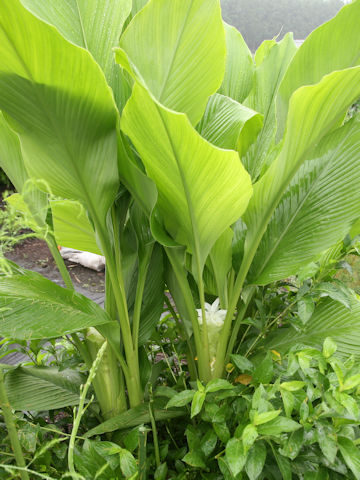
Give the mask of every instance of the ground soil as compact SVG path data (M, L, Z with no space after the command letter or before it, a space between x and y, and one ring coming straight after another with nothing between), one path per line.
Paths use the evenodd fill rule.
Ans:
M12 251L6 253L6 257L22 267L39 273L56 283L63 286L63 281L45 241L35 238L28 238L21 243L16 245ZM104 271L100 272L96 272L92 270L65 260L65 263L69 271L76 290L99 303L103 302L105 277Z
M12 251L6 253L6 257L14 262L18 265L29 270L35 271L59 285L64 286L63 281L45 241L35 238L28 238L14 247ZM75 289L80 293L90 298L98 304L103 305L104 301L104 290L105 276L104 272L96 272L92 270L65 260L65 263L70 273ZM29 360L26 354L16 351L5 356L0 356L0 362L13 365L17 365L21 363ZM8 346L9 350L18 348L16 344Z

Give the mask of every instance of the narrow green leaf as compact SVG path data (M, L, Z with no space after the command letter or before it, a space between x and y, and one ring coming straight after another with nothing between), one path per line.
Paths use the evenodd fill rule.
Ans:
M253 363L243 356L238 354L231 354L230 359L231 357L231 360L238 369L242 372L246 371L251 372L255 369Z
M182 458L183 462L184 462L193 467L198 468L206 468L206 466L202 452L195 451L191 451L188 453Z
M281 412L281 410L272 410L274 411L270 411L261 413L255 412L253 421L254 425L261 425L270 421L279 416Z
M245 467L245 470L250 480L256 480L260 475L262 471L265 464L266 456L267 455L266 448L264 444L260 442L256 442L249 452Z
M320 292L321 296L328 296L334 300L342 303L345 307L350 308L351 297L354 295L351 291L348 292L343 288L339 285L333 283L327 282L323 282L316 286L316 291ZM354 167L354 163L352 163L352 170ZM360 157L360 147L359 149L359 159ZM352 157L352 161L353 159L355 157ZM360 144L360 137L359 142Z
M340 451L347 465L354 475L357 480L360 480L360 451L358 447L354 445L353 441L346 437L338 436L338 443Z
M335 353L337 349L337 345L330 337L326 337L326 338L323 345L323 349L322 351L325 358L329 358Z
M286 416L290 418L294 407L295 401L294 395L290 392L285 390L281 390L281 395L283 403Z
M169 401L166 406L166 408L175 407L179 407L184 406L191 402L193 399L195 394L195 390L184 390L179 393L173 396Z
M192 418L197 415L201 411L204 401L205 401L206 393L201 391L196 391L193 398L191 406L191 418ZM172 401L170 400L169 404Z
M278 453L274 447L272 450L277 464L281 473L283 480L292 480L292 470L290 460L287 458Z
M302 427L300 424L289 418L281 416L279 416L268 423L258 426L258 433L261 435L278 435L285 432L292 432Z
M217 437L214 431L210 428L205 434L202 439L201 442L201 449L206 457L207 457L212 453L216 446L217 442Z
M186 113L192 124L196 126L202 115L209 96L217 91L223 79L226 53L224 28L221 17L220 4L217 0L151 0L132 20L121 38L120 45L123 52L117 51L117 61L137 77L160 103L173 110ZM124 51L128 58L124 59ZM151 42L152 48L148 49Z
M226 380L222 379L213 379L206 385L205 392L208 393L212 392L216 392L220 390L227 390L232 389L234 388L232 384Z
M341 388L342 391L350 390L356 387L360 384L360 374L355 374L345 379L343 386Z
M136 461L134 457L128 450L122 449L121 450L119 454L120 458L120 466L122 474L127 478L131 477L133 475L137 472L137 465Z
M254 443L259 434L258 433L256 427L252 424L248 424L244 429L241 437L243 444L245 454L247 453Z
M304 432L303 428L291 433L291 434L288 439L284 446L280 449L280 453L285 456L293 460L298 456L300 452L304 442Z
M247 456L244 450L243 444L241 440L236 438L232 438L226 443L225 455L227 462L232 473L235 476L239 474L245 465Z
M337 453L338 448L336 442L322 426L318 424L317 429L317 433L318 443L321 450L325 457L331 464L334 463Z
M257 383L261 383L265 384L269 383L272 379L273 375L273 363L272 356L271 352L268 352L265 357L262 361L256 368L252 376L253 378L253 382Z
M166 480L166 477L168 472L168 468L166 463L162 463L162 464L158 466L154 474L154 480Z
M315 308L315 304L312 298L310 297L305 296L298 301L298 314L303 324L307 324L306 323L311 317L313 313Z
M305 386L305 382L301 381L291 381L287 382L284 382L280 384L280 388L283 390L289 391L290 392L294 392L300 390Z
M92 446L96 453L106 460L112 470L115 470L119 465L119 454L123 449L116 444L108 441L92 441Z
M221 441L221 442L225 444L229 441L230 437L230 433L226 423L213 423L213 428L216 434Z

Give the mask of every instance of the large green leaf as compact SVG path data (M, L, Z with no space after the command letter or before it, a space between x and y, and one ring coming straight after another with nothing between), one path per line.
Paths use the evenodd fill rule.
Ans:
M226 44L226 64L224 80L218 92L233 99L240 103L242 103L251 91L253 85L254 67L254 63L252 55L241 34L237 29L229 25L225 24Z
M226 52L224 27L222 20L219 0L150 0L147 4L132 20L122 36L120 43L121 50L117 51L117 61L135 75L139 81L145 85L159 102L175 111L186 113L193 124L197 124L203 113L209 96L217 91L224 77Z
M57 200L50 202L55 237L57 244L62 246L90 252L98 254L102 254L96 242L95 232L88 218L83 206L79 202L67 200Z
M54 27L42 22L27 11L18 0L3 0L0 11L0 107L11 119L11 126L19 135L26 168L31 176L46 180L47 188L57 195L78 200L84 203L89 210L96 224L105 224L105 216L114 199L118 187L116 126L117 112L113 98L102 71L88 52L67 42Z
M277 99L278 133L279 137L283 134L289 105L289 101L293 92L301 86L314 84L320 81L323 76L335 71L358 65L360 61L360 37L359 33L360 1L357 0L342 8L336 17L321 26L311 33L296 53L282 81Z
M261 63L257 64L253 83L253 87L248 97L244 103L252 109L264 115L264 126L258 137L256 144L253 145L244 161L245 166L255 181L261 173L263 166L271 163L273 156L269 155L274 147L274 142L276 130L276 123L275 102L278 88L292 58L296 51L296 47L291 34L287 34L280 43L276 43L265 53Z
M300 332L296 331L292 328L287 328L279 329L268 337L265 343L265 348L272 348L284 353L294 346L312 346L321 349L324 341L326 337L331 337L336 343L338 347L337 352L346 358L353 353L357 358L360 358L360 302L355 296L351 303L351 311L340 303L329 299L324 300L315 310L313 314L306 324L304 330Z
M159 195L157 206L168 231L178 243L186 245L195 256L202 268L213 245L223 232L242 215L246 207L252 192L250 177L241 164L236 152L217 148L202 138L193 128L185 115L176 113L166 109L156 102L143 87L138 84L134 88L132 96L125 108L122 120L122 129L131 138L143 161L149 177L153 179L158 189Z
M104 71L106 78L113 91L118 104L122 108L130 94L130 89L119 67L115 62L112 48L118 46L120 36L125 21L131 10L132 0L21 0L22 4L30 11L43 20L56 27L63 36L71 42L88 50Z
M218 94L211 96L208 103L203 117L197 127L197 129L202 136L210 142L221 148L232 149L238 151L241 156L245 154L251 144L256 140L257 136L263 125L263 116L260 114L244 106L228 97Z
M254 186L254 194L244 217L248 230L245 245L245 256L248 260L254 253L264 233L274 211L281 200L283 194L301 165L306 159L306 154L330 131L340 123L349 105L360 96L360 67L335 72L323 78L317 85L302 87L295 92L291 98L286 133L280 154L271 165L264 176Z
M21 152L20 142L18 137L13 130L12 131L1 112L0 113L0 165L18 192L21 192L23 186L28 177L24 164Z
M249 281L258 284L264 284L287 277L297 272L300 266L308 263L319 254L346 236L354 220L360 216L360 199L358 194L360 181L360 118L351 121L337 131L328 135L308 158L292 181L275 212L260 245L251 269Z
M25 340L32 339L55 338L93 326L101 325L111 321L105 311L89 299L74 291L62 288L39 274L14 267L14 272L11 276L0 275L0 309L1 313L0 324L0 336Z
M11 407L16 410L30 410L41 411L61 408L79 403L80 387L84 380L79 373L73 370L64 370L60 371L54 367L19 367L8 372L5 378L6 389Z

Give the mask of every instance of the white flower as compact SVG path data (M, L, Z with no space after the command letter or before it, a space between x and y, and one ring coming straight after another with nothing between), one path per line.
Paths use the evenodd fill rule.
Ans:
M223 326L227 311L225 310L219 309L219 305L220 301L218 297L213 303L214 304L205 303L205 309L206 323L208 327L215 327L220 328ZM203 325L202 311L201 309L197 309L199 325Z
M227 312L227 310L219 309L219 297L212 303L214 304L205 303L205 313L207 329L208 337L210 360L211 358L211 369L213 370L216 358L216 353L219 336L222 329ZM199 325L203 325L203 317L201 309L197 309L198 319Z

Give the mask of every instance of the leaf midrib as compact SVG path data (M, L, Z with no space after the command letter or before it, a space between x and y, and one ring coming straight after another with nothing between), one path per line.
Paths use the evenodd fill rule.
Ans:
M192 9L192 0L188 8L187 12L184 18L183 24L180 32L179 33L175 46L172 57L169 63L169 67L160 90L158 100L162 103L163 103L163 99L162 97L165 89L167 85L168 80L170 76L171 71L174 64L180 42L184 33L187 21L189 17L191 9Z
M198 262L199 266L201 263L200 249L198 232L195 213L191 198L190 191L185 177L183 171L182 167L177 155L176 150L174 145L165 120L164 119L161 110L155 102L156 108L160 117L170 145L173 155L174 160L175 160L180 177L183 187L186 199L191 226L191 229L193 233L193 239L196 258Z

